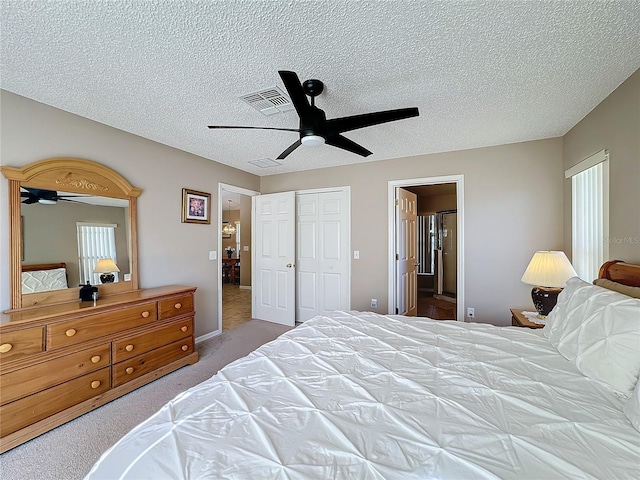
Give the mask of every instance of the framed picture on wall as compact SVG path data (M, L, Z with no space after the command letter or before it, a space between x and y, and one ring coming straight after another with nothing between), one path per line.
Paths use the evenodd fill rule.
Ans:
M210 224L210 208L211 194L183 188L182 191L182 223L191 223Z

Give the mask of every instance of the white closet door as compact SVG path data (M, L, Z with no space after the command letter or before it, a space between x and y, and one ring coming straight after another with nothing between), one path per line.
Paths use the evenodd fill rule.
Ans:
M256 318L294 327L295 321L295 192L285 192L276 194L262 195L253 197L254 225L254 264L252 285L253 291L253 313Z
M297 278L296 287L297 293L296 316L299 321L304 321L317 315L336 310L346 310L350 309L349 248L349 206L347 190L315 193L300 193L296 195L297 227L297 255L296 264Z

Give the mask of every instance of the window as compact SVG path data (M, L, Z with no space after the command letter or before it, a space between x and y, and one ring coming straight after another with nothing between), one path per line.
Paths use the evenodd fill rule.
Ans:
M565 178L572 178L572 265L581 279L590 282L597 278L599 268L608 258L608 179L609 158L608 151L603 150L584 160L565 172Z
M116 261L115 228L118 226L114 224L99 224L85 223L77 222L77 227L79 266L80 283L84 284L88 281L94 285L99 284L99 274L95 274L93 271L98 261L104 258L110 258ZM115 276L115 281L118 281L118 272L113 272Z

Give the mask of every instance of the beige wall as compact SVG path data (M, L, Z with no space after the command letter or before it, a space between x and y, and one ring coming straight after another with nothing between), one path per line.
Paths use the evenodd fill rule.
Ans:
M220 283L217 262L208 260L208 251L216 250L220 220L217 216L217 190L220 182L258 191L259 177L92 121L30 100L2 90L0 95L0 158L3 165L20 166L45 158L67 156L86 158L109 166L126 178L131 184L144 190L138 201L139 269L140 283L143 288L171 284L193 285L199 288L196 294L196 335L202 335L218 329L218 290ZM1 177L0 184L0 309L10 308L9 286L8 205L7 180ZM212 193L212 220L210 225L181 223L182 187Z
M455 210L457 207L457 198L455 194L448 195L430 195L418 196L418 215L426 215L449 210Z
M261 177L261 192L266 193L347 185L351 186L351 249L360 251L360 260L352 260L351 307L357 310L369 310L370 298L378 298L380 312L387 312L388 278L388 181L397 180L464 174L465 293L467 306L474 307L477 321L505 324L510 322L509 307L531 308L530 287L519 281L535 250L562 249L562 138L551 139L486 148L420 156L265 177ZM331 155L331 147L325 146L326 151Z
M640 70L638 70L564 136L563 148L564 170L568 169L582 160L603 149L608 149L610 156L610 209L609 258L623 260L633 263L640 263ZM567 178L564 182L564 246L567 253L571 254L571 180Z

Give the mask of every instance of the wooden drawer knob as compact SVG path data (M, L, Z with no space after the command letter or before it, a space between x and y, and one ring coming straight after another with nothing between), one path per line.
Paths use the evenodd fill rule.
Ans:
M148 311L143 311L141 315L142 315L143 318L148 318L150 316L150 312Z
M130 367L126 368L125 372L128 374L132 374L134 372L134 368L133 367Z
M6 353L10 351L13 348L12 344L8 343L7 343L0 345L0 353Z
M174 305L175 309L180 309L182 306L183 305L179 302Z
M126 345L125 350L128 352L130 352L134 350L134 345L130 344L128 345Z
M91 362L95 364L96 363L97 363L101 360L101 356L100 355L96 355L91 357Z
M182 351L186 351L185 352L189 349L188 345L184 345L181 347Z
M74 329L73 328L66 330L65 335L68 337L72 337L78 332Z
M183 332L187 332L188 331L188 327L187 326L183 326L179 329Z
M97 380L91 382L91 388L94 389L98 388L101 384L101 382Z

